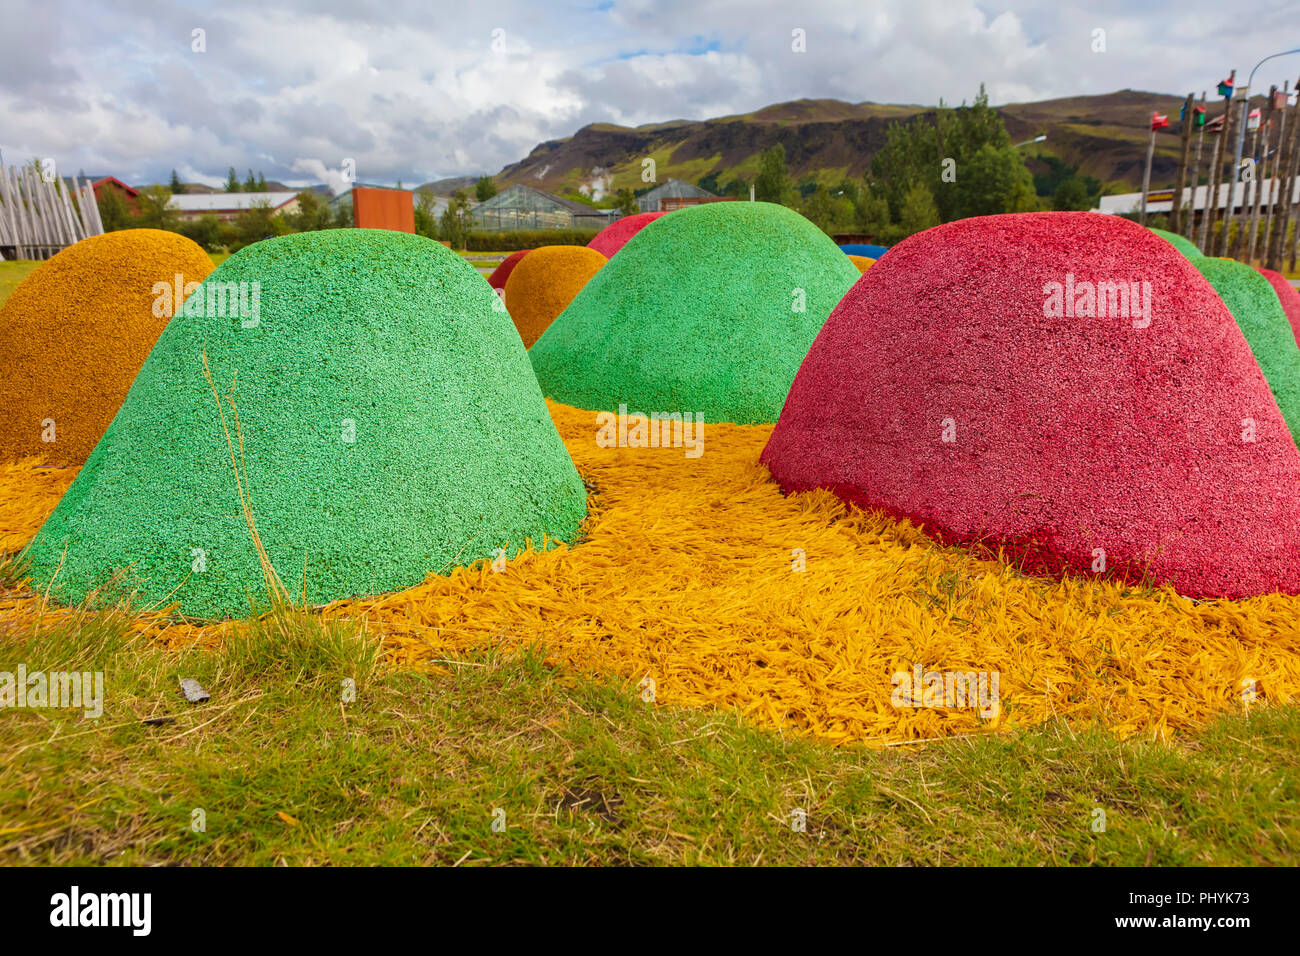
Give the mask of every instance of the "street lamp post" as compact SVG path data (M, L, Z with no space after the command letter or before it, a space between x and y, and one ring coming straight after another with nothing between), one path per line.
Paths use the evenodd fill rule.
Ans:
M1243 153L1247 116L1251 87L1256 70L1267 61L1282 56L1300 53L1300 48L1275 53L1258 62L1249 74L1247 83L1241 92L1242 102L1235 149L1235 157L1229 195L1220 247L1221 254L1227 254L1230 230L1235 216L1234 210L1237 184Z

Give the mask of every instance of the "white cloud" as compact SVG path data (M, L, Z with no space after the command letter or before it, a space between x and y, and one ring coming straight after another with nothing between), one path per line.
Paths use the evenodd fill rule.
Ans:
M969 99L984 81L995 103L1134 88L1180 93L1210 87L1234 65L1244 75L1258 58L1275 51L1294 15L1285 0L1240 3L1097 0L1085 10L1053 2L949 0L809 0L794 7L778 0L637 0L600 10L594 0L560 6L515 0L429 5L413 0L325 0L304 14L282 0L158 5L137 0L107 4L85 0L10 0L0 34L0 147L9 163L34 155L56 156L63 168L113 173L135 182L164 180L174 166L187 177L218 184L229 166L297 184L326 180L346 156L356 157L361 180L386 182L494 172L545 139L566 136L590 121L635 124L745 112L801 96L922 104ZM1258 77L1257 86L1300 74L1300 58L1274 61ZM807 32L808 53L792 53L789 34L795 26ZM191 30L207 30L207 53L190 52ZM1092 30L1107 30L1107 53L1090 51ZM504 54L493 51L493 30L503 30Z

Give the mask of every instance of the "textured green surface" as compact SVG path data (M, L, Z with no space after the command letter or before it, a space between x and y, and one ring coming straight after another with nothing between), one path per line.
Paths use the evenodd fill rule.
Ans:
M1190 261L1208 279L1235 319L1270 387L1294 439L1300 444L1300 353L1292 329L1276 293L1267 279L1253 268L1235 260L1203 257Z
M388 231L349 229L291 235L250 246L224 262L207 282L261 282L259 325L244 329L239 318L175 317L160 337L120 411L31 548L33 576L43 589L59 568L54 591L65 600L79 600L116 570L130 567L128 588L144 603L165 603L174 590L183 613L199 617L245 614L266 591L236 489L234 470L201 357L204 348L219 393L235 388L252 508L261 539L281 579L297 595L305 571L309 602L393 591L491 554L499 545L514 554L530 538L539 547L544 535L570 541L585 515L585 489L550 419L517 331L488 285L465 260L430 239ZM206 572L190 573L196 547L206 552ZM355 421L355 441L345 441L347 419Z
M545 395L580 408L614 410L625 402L631 411L701 412L707 422L772 423L778 418L795 374L827 316L860 277L857 268L824 233L793 211L770 203L719 202L682 209L634 235L613 259L596 274L529 352ZM803 290L804 312L794 311L797 289Z
M1186 258L1190 260L1196 260L1205 258L1195 244L1181 235L1157 228L1150 228L1152 232L1164 239L1172 245Z

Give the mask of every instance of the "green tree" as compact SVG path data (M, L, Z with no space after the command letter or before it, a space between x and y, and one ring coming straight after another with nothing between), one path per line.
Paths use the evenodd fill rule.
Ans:
M433 239L438 239L438 223L435 215L436 203L436 198L431 190L424 189L416 191L414 211L415 229L417 234Z
M264 176L261 171L258 172L256 191L259 192L268 192Z
M492 178L487 176L482 176L477 181L475 185L475 197L479 202L483 202L491 198L497 194L498 190L496 185Z
M832 222L833 214L827 192L822 188L814 187L814 191L802 197L799 207L799 212L807 219L823 231L828 233L832 231Z
M225 189L226 193L236 193L240 192L240 185L234 167L229 167L228 176Z
M1076 176L1071 176L1061 181L1052 198L1052 209L1059 211L1086 211L1092 207L1088 189L1083 180Z
M138 196L139 211L134 218L134 223L137 227L174 230L178 221L178 215L170 205L172 194L167 186L153 185L140 190Z
M639 210L635 195L628 189L624 188L617 191L615 206L623 216L636 214Z
M300 232L315 231L334 227L334 220L332 212L326 203L322 202L318 195L308 189L298 193L297 199L298 207L296 212L284 214L284 219L292 230Z
M823 186L817 188L803 200L799 212L829 235L850 230L855 222L855 204L845 195L843 190L830 190Z
M185 189L179 178L177 171L174 168L171 172L169 190L174 195L184 194Z
M720 183L720 171L714 170L702 177L697 181L697 185L702 189L715 195L721 195L723 188Z
M224 245L220 221L214 215L206 214L195 220L180 223L176 231L190 239L210 253L216 251Z
M99 214L106 232L130 228L132 224L130 212L123 197L116 187L106 184L97 197L97 203Z
M450 243L454 249L464 249L467 241L472 222L467 198L464 190L456 190L442 216L439 225L439 238Z
M859 184L851 180L845 179L835 186L830 190L833 195L842 195L848 199L850 203L856 204L858 200L860 189Z
M232 245L232 250L270 238L286 234L292 231L290 225L282 216L276 215L267 202L259 201L237 215L233 221L236 242Z
M932 193L924 183L918 182L911 187L904 198L900 215L899 228L902 238L940 224L940 215Z
M878 239L883 239L890 235L893 228L889 204L883 195L878 195L869 185L859 191L855 207L855 224L858 230Z
M902 224L902 207L916 184L925 184L943 221L994 213L1023 211L1037 208L1032 179L1021 155L1015 150L998 111L988 105L987 92L982 84L973 105L952 109L941 102L937 111L890 124L886 131L886 142L873 159L871 173L881 195L888 201L892 218Z
M733 178L724 186L720 195L747 199L749 192L749 185L745 180L738 178Z
M1078 164L1068 164L1057 157L1039 152L1032 159L1043 166L1044 170L1033 174L1034 187L1037 194L1044 197L1052 197L1064 181L1078 174ZM1081 177L1090 194L1094 194L1100 190L1100 182L1090 177Z
M1032 177L1021 158L1010 146L999 147L987 142L961 167L962 187L959 192L960 200L951 211L955 218L1035 210L1038 206L1032 183Z
M783 145L778 143L761 154L758 174L755 180L756 200L778 203L789 203L793 198L794 186L786 165L786 153Z
M248 170L247 177L243 185L243 191L250 193L257 191L257 187L256 180L250 167Z
M920 181L938 186L942 169L937 125L922 116L907 122L895 122L887 125L885 142L873 157L870 174L878 195L888 202L891 220L899 220L904 200L912 185Z

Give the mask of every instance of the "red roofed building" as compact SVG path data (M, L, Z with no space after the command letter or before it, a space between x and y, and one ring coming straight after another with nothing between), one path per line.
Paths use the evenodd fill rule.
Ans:
M113 176L95 176L79 175L75 177L64 177L65 183L74 190L77 185L77 181L90 181L97 201L102 201L106 191L114 191L119 194L132 214L139 213L138 191Z

